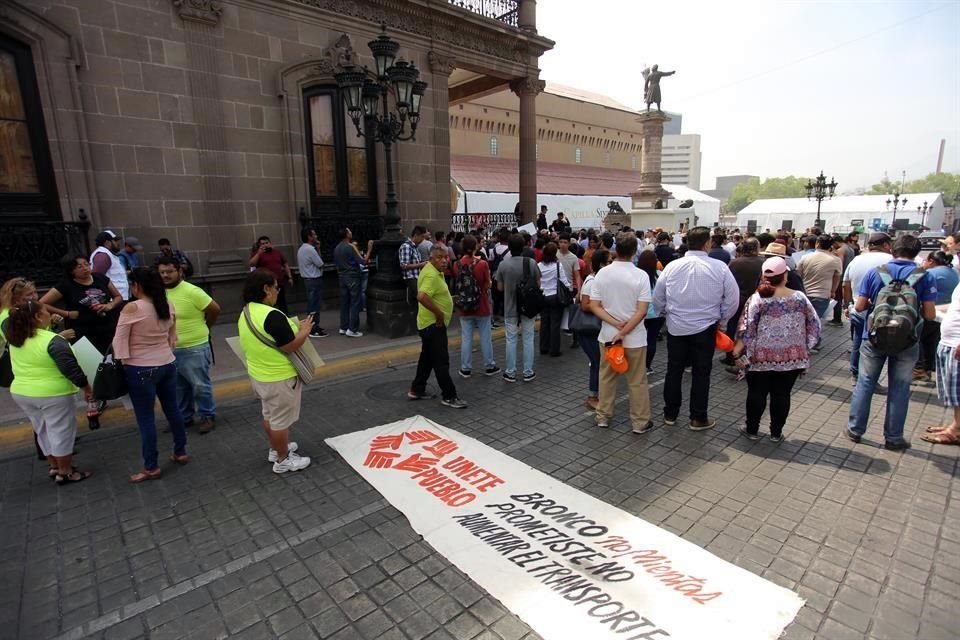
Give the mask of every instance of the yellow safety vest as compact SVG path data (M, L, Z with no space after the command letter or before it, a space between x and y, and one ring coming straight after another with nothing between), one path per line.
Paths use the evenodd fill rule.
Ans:
M275 347L264 344L248 327L245 315L241 312L238 324L240 342L246 361L248 373L251 378L259 382L275 382L289 379L296 376L296 370L290 362L287 354ZM270 312L278 311L273 307L259 303L250 302L247 306L250 310L251 320L262 335L272 342L272 338L265 328L265 321ZM288 318L289 323L295 335L300 328L297 323Z
M57 334L45 329L38 329L34 336L27 339L21 347L10 346L11 363L15 378L10 388L11 393L28 397L41 398L71 395L77 391L77 387L61 373L53 359L47 352L48 346L53 339L61 339Z

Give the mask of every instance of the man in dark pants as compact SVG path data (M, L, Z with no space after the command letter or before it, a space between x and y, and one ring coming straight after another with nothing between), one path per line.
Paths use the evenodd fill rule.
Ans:
M419 271L417 297L418 305L417 325L422 344L422 348L415 377L408 392L408 398L415 400L426 398L426 384L432 371L435 375L442 394L441 404L451 408L461 409L467 407L467 403L458 398L456 388L450 375L447 328L452 318L453 308L452 298L443 275L448 265L449 258L445 247L436 244L431 250L429 262Z
M733 275L724 263L707 257L711 247L710 230L705 227L694 227L687 235L687 251L684 257L672 261L665 267L654 291L654 306L662 316L666 316L668 358L667 371L664 387L664 424L675 425L682 403L682 381L684 369L688 364L692 367L692 379L690 395L690 430L697 431L710 429L717 423L708 417L709 386L716 329L732 317L739 303L739 289Z
M759 244L755 238L748 238L742 241L742 257L734 258L729 264L729 269L737 282L739 293L739 304L733 316L728 320L725 331L730 338L735 338L738 322L746 302L755 292L760 280L764 258L758 255L759 251ZM735 364L729 353L719 361L727 366L731 366Z

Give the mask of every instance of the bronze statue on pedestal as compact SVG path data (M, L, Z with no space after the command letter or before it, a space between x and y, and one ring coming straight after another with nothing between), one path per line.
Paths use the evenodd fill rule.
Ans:
M674 75L675 71L662 72L658 70L658 65L654 64L652 67L643 69L642 74L645 80L644 89L646 108L649 113L651 104L656 103L658 112L662 112L660 103L661 103L660 79L663 77Z

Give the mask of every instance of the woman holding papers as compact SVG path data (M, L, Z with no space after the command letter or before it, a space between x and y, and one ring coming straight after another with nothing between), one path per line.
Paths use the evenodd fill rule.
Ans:
M77 428L74 410L74 394L81 387L90 398L91 389L68 342L63 338L49 330L51 315L42 304L34 299L30 299L12 308L4 325L14 376L10 391L14 400L31 421L40 447L49 462L52 478L60 485L86 480L92 473L79 471L71 465Z

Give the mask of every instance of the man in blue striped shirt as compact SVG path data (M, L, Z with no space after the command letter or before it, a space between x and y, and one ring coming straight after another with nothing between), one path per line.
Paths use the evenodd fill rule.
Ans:
M707 253L711 248L710 230L706 227L694 227L687 235L687 251L683 258L673 260L665 267L654 291L654 306L661 315L666 317L668 360L664 389L664 422L668 425L675 425L682 403L682 381L684 369L688 364L693 368L690 395L690 429L696 431L711 429L716 422L708 417L709 387L716 330L735 314L739 301L739 288L733 275L723 262L709 257Z

